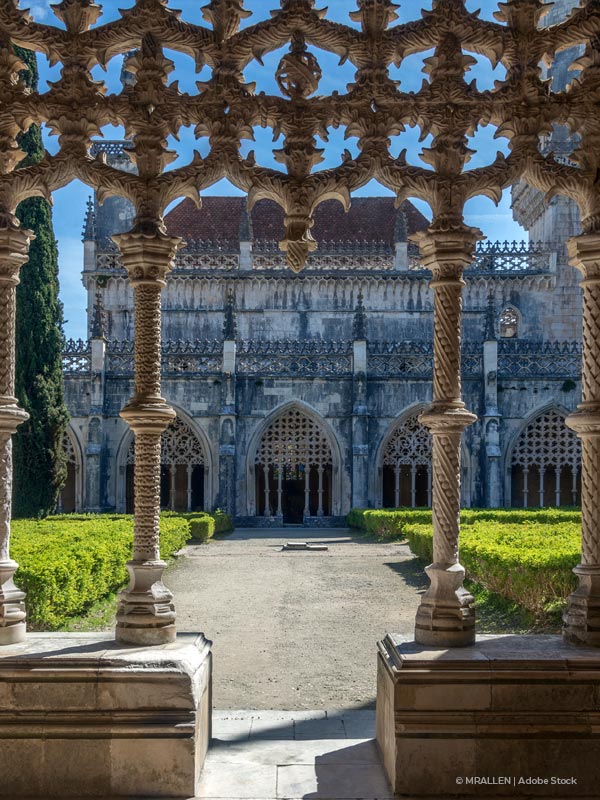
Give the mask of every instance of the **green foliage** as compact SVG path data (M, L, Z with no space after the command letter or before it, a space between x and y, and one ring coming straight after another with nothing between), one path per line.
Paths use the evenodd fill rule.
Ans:
M176 512L164 512L164 516L171 515L178 516L184 518L188 521L190 529L190 535L192 539L202 541L207 541L217 534L229 532L234 529L233 521L231 516L220 510L211 513L205 512L199 512L179 514Z
M21 271L21 282L17 288L16 364L16 395L20 404L30 414L30 419L19 428L14 440L14 461L13 512L15 516L44 517L55 510L60 492L66 478L66 465L62 445L62 438L68 422L68 414L64 401L62 367L63 331L63 309L59 298L58 269L58 252L53 230L50 204L41 198L30 198L18 205L17 214L23 227L32 230L37 238L31 244L29 261ZM38 163L45 155L39 126L32 127L20 137L19 145L27 155L20 167ZM22 76L31 88L37 87L37 66L34 52L18 49L18 54L29 69Z
M536 615L544 614L556 609L577 584L571 569L579 562L581 542L581 515L579 511L568 509L512 510L491 510L464 510L461 515L460 559L469 577L485 589L521 606ZM352 510L348 524L384 539L407 539L411 550L418 558L429 563L433 560L433 531L430 511L414 510Z
M27 594L27 608L30 622L39 629L56 630L66 623L68 619L82 614L100 600L121 588L127 582L126 563L131 557L133 540L133 525L131 517L123 516L58 516L42 520L18 520L13 522L12 555L19 564L17 583ZM168 557L182 548L190 537L189 522L183 518L172 517L161 519L161 554Z

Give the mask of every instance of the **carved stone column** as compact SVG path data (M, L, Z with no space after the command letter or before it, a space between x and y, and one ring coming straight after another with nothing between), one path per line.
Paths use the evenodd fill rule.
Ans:
M161 436L176 414L161 396L161 295L181 240L158 233L152 236L131 232L114 236L134 290L135 337L134 354L135 395L121 413L133 431L135 438L134 483L135 487L133 559L127 565L130 578L129 586L120 594L117 615L116 637L118 641L142 645L159 645L175 639L175 613L172 595L161 580L166 563L160 558L159 541Z
M579 587L569 597L567 610L564 616L564 638L574 644L600 646L600 234L589 234L569 240L569 250L572 265L579 269L583 276L583 329L582 402L576 411L567 418L567 425L578 434L582 442L582 548L581 561L574 571L579 580Z
M15 393L15 337L16 315L16 287L19 282L19 270L28 259L29 245L33 235L30 231L8 227L0 231L0 645L6 645L21 641L25 638L26 629L25 594L15 586L13 577L18 565L10 556L10 536L12 493L12 437L18 426L28 419L28 414L18 407Z
M415 640L422 644L436 646L462 646L471 644L475 640L473 597L462 587L465 573L459 562L460 495L461 481L460 466L461 440L464 430L477 419L475 415L467 411L461 397L461 334L463 271L471 262L475 243L475 233L467 228L441 232L427 232L419 239L424 266L432 270L433 278L431 285L434 291L434 351L433 404L419 419L431 432L433 440L433 491L432 500L434 535L433 544L433 563L426 570L432 583L423 597L416 619Z

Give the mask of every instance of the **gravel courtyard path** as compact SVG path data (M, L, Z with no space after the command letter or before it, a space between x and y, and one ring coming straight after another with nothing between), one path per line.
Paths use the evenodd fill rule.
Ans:
M319 709L373 707L376 687L376 642L389 631L411 635L420 592L425 584L422 568L404 545L371 542L344 530L312 530L289 528L284 530L242 529L227 537L187 549L187 555L166 575L166 582L175 594L179 630L202 631L214 642L214 707L221 709ZM327 543L330 549L325 552L301 552L281 551L284 543L292 540Z

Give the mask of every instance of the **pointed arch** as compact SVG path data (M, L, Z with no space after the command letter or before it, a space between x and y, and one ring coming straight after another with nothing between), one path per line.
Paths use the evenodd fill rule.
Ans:
M377 474L378 480L377 493L378 503L385 507L406 507L431 506L432 465L432 445L431 434L418 420L419 415L428 408L427 404L415 404L402 412L391 424L382 438L377 453Z
M342 459L338 440L327 420L312 407L300 401L288 401L275 409L257 426L250 440L247 459L247 504L249 516L283 516L286 521L298 521L308 516L340 516L342 499Z
M507 448L506 461L507 469L506 493L512 507L536 507L570 505L579 505L581 498L581 441L565 422L568 411L556 405L548 404L532 413L518 430Z
M214 457L207 436L191 417L182 410L174 406L177 415L163 435L161 441L161 507L181 511L189 511L212 508L215 494L215 480ZM133 508L133 467L135 458L134 451L135 443L133 433L128 429L120 442L117 455L118 477L117 507L121 510L131 512Z
M67 474L66 481L59 495L58 508L59 513L80 513L83 508L83 452L74 428L69 424L64 432L62 442L62 448L67 457Z

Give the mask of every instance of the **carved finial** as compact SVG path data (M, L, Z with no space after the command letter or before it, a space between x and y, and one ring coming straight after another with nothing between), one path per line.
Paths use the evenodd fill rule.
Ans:
M244 8L243 0L210 0L207 6L202 8L202 14L204 19L213 26L220 39L227 39L235 35L238 31L242 20L251 16L251 12Z
M495 324L496 318L495 299L494 290L489 291L488 298L484 330L484 341L492 341L496 340Z
M93 241L96 237L96 216L92 197L90 196L87 202L87 207L82 237L83 241Z
M354 340L366 340L367 337L366 332L366 317L364 304L363 300L364 300L362 289L359 289L358 300L355 310L353 328L353 336Z
M279 244L279 249L286 253L286 261L293 272L298 273L304 269L308 256L317 249L317 244L311 234L311 229L314 223L309 214L302 213L287 214L285 218L286 236Z
M62 2L50 5L55 15L64 23L70 33L78 34L87 31L98 19L102 14L102 8L92 0L62 0Z
M91 337L95 339L106 339L107 337L106 314L104 306L102 292L98 291L96 292L91 329Z
M233 341L236 339L237 333L237 325L235 303L235 295L233 290L231 287L228 291L225 307L223 333L224 340Z

